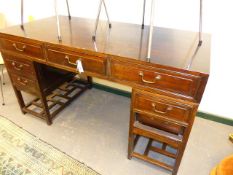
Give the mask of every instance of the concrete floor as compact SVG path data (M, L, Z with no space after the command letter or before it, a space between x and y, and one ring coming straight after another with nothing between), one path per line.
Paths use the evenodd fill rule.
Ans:
M170 172L136 159L128 160L127 155L129 112L130 100L131 99L95 89L88 91L58 115L54 121L52 126L48 126L41 120L21 113L8 78L4 87L4 91L6 106L0 106L0 115L8 118L26 130L71 156L91 167L103 175L168 175ZM215 165L226 156L233 153L233 144L228 141L228 135L233 132L233 127L217 123L203 119L197 117L195 121L187 147L179 170L178 175L208 175L211 169ZM30 98L28 95L26 98Z

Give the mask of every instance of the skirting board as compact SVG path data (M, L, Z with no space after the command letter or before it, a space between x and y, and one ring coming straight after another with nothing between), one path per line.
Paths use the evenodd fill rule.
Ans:
M199 111L198 110L197 115L198 117L213 121L224 124L228 125L233 126L233 120L226 118L218 116L211 114L206 113ZM130 98L131 97L131 93L129 92L114 88L100 84L96 83L93 83L93 87L97 89L98 89L115 94L123 96Z
M219 116L211 114L206 113L199 111L198 110L197 115L198 117L206 119L220 123L228 125L233 126L233 120Z

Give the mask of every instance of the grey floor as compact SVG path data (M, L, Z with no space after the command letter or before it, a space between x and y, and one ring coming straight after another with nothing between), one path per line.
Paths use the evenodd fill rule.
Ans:
M47 126L46 123L29 115L22 115L19 108L8 78L4 87L4 93L6 100L6 106L0 106L0 115L5 116L23 128L78 160L88 165L103 175L168 175L170 172L136 159L127 160L127 148L130 98L128 98L105 92L100 90L94 89L88 91L58 115L54 121L52 126ZM197 117L194 124L178 174L181 175L208 175L211 168L219 162L223 158L228 155L233 153L233 144L228 141L228 135L233 132L233 127L217 123L203 119ZM26 98L32 98L27 95Z

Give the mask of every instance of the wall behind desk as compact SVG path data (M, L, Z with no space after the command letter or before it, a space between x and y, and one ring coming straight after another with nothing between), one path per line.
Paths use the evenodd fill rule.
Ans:
M232 111L233 99L233 48L232 44L233 38L233 26L232 22L233 10L232 11L233 4L232 0L203 0L203 31L212 34L211 59L211 74L204 96L199 109L200 111L228 118L233 120L233 109ZM157 26L181 29L194 31L198 31L199 0L155 0L155 20L154 24ZM106 0L110 17L112 21L117 21L140 24L142 19L142 14L143 0ZM54 0L25 0L25 21L43 18L54 15L54 9L53 4ZM74 16L91 18L95 18L97 13L99 0L69 0L71 13ZM6 17L8 25L11 25L20 23L20 1L16 0L8 1L4 0L0 0L0 13L4 13ZM58 10L60 14L67 15L66 5L65 0L58 0L59 9ZM96 82L106 84L121 89L130 90L130 88L95 79ZM146 22L148 25L150 10L149 6L152 0L147 0ZM102 19L106 19L105 15L103 10L101 17Z

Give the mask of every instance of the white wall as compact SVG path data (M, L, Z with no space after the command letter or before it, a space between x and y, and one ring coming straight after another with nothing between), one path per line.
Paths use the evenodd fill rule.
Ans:
M156 0L156 5L155 9L156 13L155 24L161 26L173 27L178 28L194 30L197 29L198 19L198 10L199 0ZM116 21L128 22L133 23L141 23L142 14L142 10L143 0L105 0L108 7L111 20ZM25 20L27 20L29 15L34 16L36 20L44 17L54 15L54 0L24 0L25 8ZM91 18L95 18L97 13L98 6L99 0L69 0L69 2L72 16L77 16ZM0 0L0 12L5 13L9 23L10 24L20 23L20 0L14 0L8 1L4 0ZM65 0L57 0L59 6L59 10L60 14L67 14ZM149 20L150 9L151 0L147 0L146 22L150 21ZM104 18L104 15L101 17Z
M212 34L211 67L211 75L201 104L199 110L224 117L233 119L232 103L233 95L232 91L233 89L233 64L233 51L232 43L233 39L233 27L232 23L233 11L233 4L232 0L203 0L203 31ZM188 30L197 31L198 27L198 16L199 0L155 0L156 4L155 11L155 25L165 27L175 28ZM112 21L118 21L134 23L141 23L142 13L142 8L143 0L106 0L110 17ZM34 19L38 19L53 15L54 15L53 0L25 0L25 21L27 21L29 16L33 16ZM97 12L99 0L70 0L71 15L90 18L95 18ZM3 12L6 16L9 25L20 23L20 0L14 0L8 1L4 0L0 0L0 12ZM58 0L60 14L67 14L65 0ZM149 18L149 7L151 0L147 0L147 15L146 21L148 24ZM101 17L105 20L104 12Z

